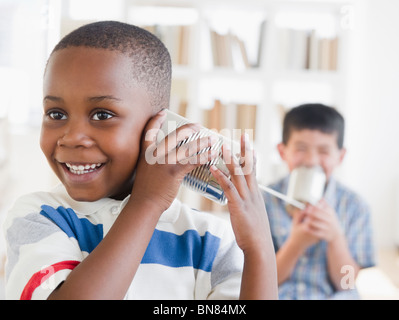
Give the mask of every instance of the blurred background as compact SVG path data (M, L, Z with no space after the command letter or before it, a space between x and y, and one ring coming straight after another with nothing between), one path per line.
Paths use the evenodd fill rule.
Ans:
M337 178L366 198L372 211L375 244L378 255L378 266L361 272L358 285L364 298L398 298L399 276L399 259L397 253L399 242L399 152L395 138L399 137L399 59L398 21L399 1L392 0L142 0L0 0L0 220L3 221L7 210L19 195L38 190L47 190L58 183L39 148L40 123L42 116L42 78L47 59L53 47L63 36L81 25L98 20L117 20L139 25L156 34L168 46L173 62L173 76L171 109L211 128L252 128L254 144L258 155L258 181L267 184L276 180L287 172L278 155L276 147L281 138L281 120L287 110L301 103L320 102L337 108L346 118L346 160L336 173ZM219 213L224 210L182 189L179 197L200 209ZM3 284L4 237L1 230L0 245L0 298L4 297Z

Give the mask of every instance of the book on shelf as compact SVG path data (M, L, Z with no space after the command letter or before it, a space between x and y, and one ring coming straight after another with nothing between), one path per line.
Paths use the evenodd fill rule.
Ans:
M150 26L143 26L141 27L157 36L165 45L167 47L171 57L172 63L176 65L188 65L190 62L190 40L192 37L192 26L188 25L152 25Z
M339 40L337 36L330 38L320 37L315 30L280 29L279 28L277 40L278 39L279 62L281 67L291 70L328 70L333 71L337 70L338 64L338 44Z
M249 57L247 44L244 39L242 39L230 31L228 33L224 34L219 33L211 28L209 28L210 38L210 43L213 61L213 65L217 67L226 67L236 69L246 69L259 67L262 54L262 50L264 50L263 38L266 25L266 21L263 21L260 25L259 40L257 50L257 56L255 61L251 61Z
M247 132L250 136L250 139L255 139L256 127L256 119L257 105L253 104L235 103L229 103L227 104L223 103L218 99L216 99L212 108L204 110L203 119L203 125L211 130L215 130L223 135L225 135L229 138L239 141L241 135Z
M260 29L258 43L258 47L257 60L255 65L254 66L254 67L259 68L261 65L261 61L264 53L265 47L265 37L267 26L267 21L265 20L263 20L261 24Z

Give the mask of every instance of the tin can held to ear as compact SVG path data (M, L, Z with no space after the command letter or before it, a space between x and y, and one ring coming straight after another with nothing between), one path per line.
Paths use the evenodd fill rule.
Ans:
M325 174L323 170L320 166L316 166L312 167L299 167L293 170L291 173L288 186L287 195L289 197L304 203L309 203L315 205L323 196L325 188L326 180Z
M222 188L213 176L210 170L210 166L214 165L228 176L230 175L228 170L222 158L222 145L228 144L234 156L240 153L240 145L235 141L228 139L220 134L206 128L202 128L201 130L191 135L178 143L177 147L195 140L212 135L217 137L217 142L210 148L218 152L218 157L210 161L199 166L184 177L182 184L186 187L194 191L211 200L223 205L227 204L227 199ZM157 136L157 144L162 143L163 139L178 128L190 122L189 120L166 109L167 116ZM202 152L206 152L209 148L199 151Z

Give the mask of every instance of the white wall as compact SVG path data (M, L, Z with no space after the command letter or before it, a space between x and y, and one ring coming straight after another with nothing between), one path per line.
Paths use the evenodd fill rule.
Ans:
M345 182L354 188L367 199L372 209L374 226L377 245L381 247L393 246L395 241L399 236L398 224L399 211L397 205L397 201L399 181L399 58L399 0L360 0L357 4L355 25L353 31L354 51L350 58L349 105L346 115L347 121L347 142L348 152L345 165Z

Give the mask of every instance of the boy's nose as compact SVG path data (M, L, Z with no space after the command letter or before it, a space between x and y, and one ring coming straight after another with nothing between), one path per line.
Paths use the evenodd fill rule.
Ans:
M71 148L84 147L89 148L94 145L94 140L90 137L90 133L86 124L73 123L75 124L70 124L66 127L63 135L58 139L57 144L59 146L69 147Z
M320 165L320 160L318 155L317 152L313 152L311 151L307 153L305 159L303 160L305 160L303 164L304 165L308 167L312 167L315 166Z

